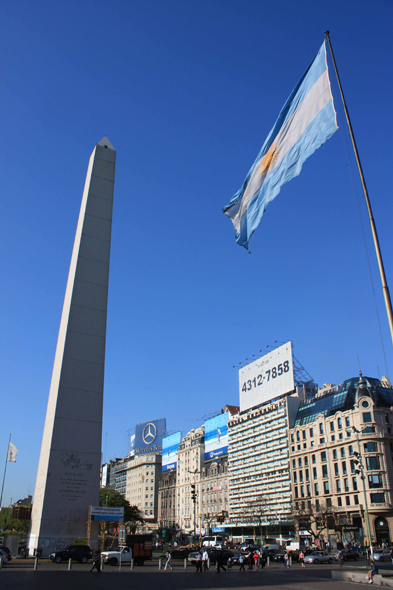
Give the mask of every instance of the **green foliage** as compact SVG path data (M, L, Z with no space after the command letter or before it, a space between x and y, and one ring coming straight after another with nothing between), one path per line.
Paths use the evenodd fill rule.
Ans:
M8 532L10 528L11 514L11 508L3 508L0 512L0 530L3 532Z
M139 522L143 522L139 509L135 506L131 506L127 500L119 492L112 488L105 487L100 489L100 506L120 507L124 507L124 522L129 523L135 526Z

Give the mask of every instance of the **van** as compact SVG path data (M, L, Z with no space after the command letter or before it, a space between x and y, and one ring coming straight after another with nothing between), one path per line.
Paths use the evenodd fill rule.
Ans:
M278 544L267 544L269 545L265 545L261 548L265 551L271 550L271 551L280 549Z

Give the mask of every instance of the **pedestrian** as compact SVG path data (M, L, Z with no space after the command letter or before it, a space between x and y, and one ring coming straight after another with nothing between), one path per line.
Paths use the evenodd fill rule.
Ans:
M299 560L302 566L302 568L305 568L304 561L304 554L302 550L299 555Z
M290 566L290 564L288 552L285 552L284 555L284 566L282 567L289 568Z
M373 584L373 576L377 574L378 574L378 569L375 563L371 560L370 563L370 569L367 576L368 582L369 584Z
M342 550L339 550L337 554L337 558L340 563L340 567L342 567L343 563L343 555Z
M326 549L329 553L330 544L328 540L326 543Z
M248 568L246 569L252 570L253 559L251 551L248 551L247 555L246 556L246 561L248 565Z
M165 555L166 559L166 562L164 570L167 570L168 566L173 572L173 568L171 564L171 554L168 550Z
M208 565L209 556L207 551L205 548L202 555L202 559L203 567L204 571L208 571L209 568Z
M224 558L221 552L222 551L219 551L217 557L217 573L219 573L220 569L220 568L224 570L225 573L226 571L226 570L223 564L224 562Z
M241 555L240 554L239 561L240 566L239 571L245 571L244 561L244 557L245 556Z
M259 568L259 555L258 551L255 551L253 555L254 563L256 572Z
M202 573L202 552L200 551L197 556L196 563L196 572L198 572Z
M94 561L91 569L90 572L91 573L94 569L95 568L100 575L101 571L101 556L99 551L96 551Z

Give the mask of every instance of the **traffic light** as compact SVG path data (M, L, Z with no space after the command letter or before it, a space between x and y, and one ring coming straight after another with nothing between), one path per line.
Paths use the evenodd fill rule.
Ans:
M197 496L196 492L196 488L195 484L191 484L191 498L194 503L196 502L196 498Z
M354 452L355 459L354 460L355 470L355 474L357 474L357 475L361 473L361 469L360 456L359 452Z

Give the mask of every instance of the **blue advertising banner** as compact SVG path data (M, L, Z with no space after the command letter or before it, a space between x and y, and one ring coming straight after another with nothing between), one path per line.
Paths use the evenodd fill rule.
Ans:
M176 432L176 433L167 437L163 439L162 444L162 471L172 470L177 468L177 450L181 441L181 432Z
M137 424L135 430L135 455L162 451L162 441L166 433L166 419L162 418L148 422Z
M228 453L228 411L205 422L205 460L210 460L219 457Z

